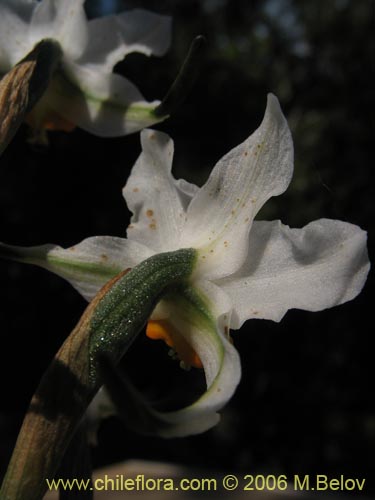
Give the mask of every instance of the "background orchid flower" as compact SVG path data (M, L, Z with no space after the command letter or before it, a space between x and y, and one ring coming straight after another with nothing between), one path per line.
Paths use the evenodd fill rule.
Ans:
M4 74L31 51L39 40L50 38L58 41L63 51L62 62L42 99L38 103L29 117L30 124L37 129L46 128L71 129L76 125L94 134L101 136L117 136L131 133L164 119L166 117L156 117L154 111L160 101L147 102L134 84L122 76L112 73L113 67L128 54L132 52L161 56L166 52L170 43L170 34L171 22L170 18L139 9L95 19L87 20L83 5L85 0L1 0L0 5L0 74Z
M133 215L127 233L127 239L101 236L87 239L75 246L67 249L51 245L27 248L2 245L1 254L21 261L40 265L67 279L87 300L91 299L103 284L122 270L136 265L153 255L183 248L194 248L198 255L190 280L177 286L158 304L147 326L147 336L165 341L185 364L204 367L208 390L192 405L182 410L165 414L163 418L169 425L163 435L188 435L206 430L218 421L217 411L230 399L240 379L240 362L238 354L229 337L229 328L238 329L246 319L259 318L279 321L288 310L294 308L315 311L334 306L352 299L362 290L369 268L366 245L366 233L355 225L335 220L322 219L311 223L301 229L292 229L278 221L254 221L257 212L270 197L284 193L291 179L293 168L293 148L291 134L276 97L270 94L264 118L258 129L246 140L218 161L205 185L200 188L183 180L175 180L171 173L173 150L173 143L166 134L150 130L142 131L142 151L122 192Z

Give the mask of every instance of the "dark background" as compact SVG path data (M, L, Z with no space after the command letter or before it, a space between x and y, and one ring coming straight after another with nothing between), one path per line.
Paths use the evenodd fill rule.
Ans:
M337 0L318 1L276 0L96 1L86 2L89 15L139 6L173 16L173 42L168 55L160 60L133 54L115 68L137 84L147 99L162 98L175 76L193 38L202 33L207 39L198 78L192 92L170 119L155 128L168 132L175 141L174 175L202 184L218 159L244 139L258 126L264 113L267 91L276 94L288 119L295 143L295 175L287 193L267 203L259 218L279 218L293 228L322 217L339 219L359 225L369 232L369 251L372 256L374 228L373 146L374 132L374 1ZM315 474L367 478L366 495L373 494L375 428L372 305L373 280L371 273L362 294L352 302L320 313L290 311L280 324L254 320L232 335L242 358L243 374L238 391L223 412L221 424L204 435L177 440L138 437L113 418L103 423L93 458L96 466L132 458L163 460L223 470L270 474ZM50 147L35 147L27 143L27 129L23 126L0 160L0 240L25 246L51 242L67 247L89 236L105 234L123 236L130 216L120 192L140 151L139 134L117 139L99 139L80 130L50 134ZM43 270L19 264L0 262L0 321L1 329L0 468L4 471L28 402L45 368L82 313L86 302L63 280ZM167 349L141 335L125 360L126 371L135 383L151 396L188 392L197 374L182 372L167 355Z

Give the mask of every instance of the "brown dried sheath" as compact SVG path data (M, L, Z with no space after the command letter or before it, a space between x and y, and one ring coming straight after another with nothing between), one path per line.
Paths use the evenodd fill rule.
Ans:
M26 115L33 107L42 96L47 89L51 76L57 67L61 59L62 52L58 43L54 40L46 39L38 43L30 53L10 70L0 81L0 156L7 146L23 121Z

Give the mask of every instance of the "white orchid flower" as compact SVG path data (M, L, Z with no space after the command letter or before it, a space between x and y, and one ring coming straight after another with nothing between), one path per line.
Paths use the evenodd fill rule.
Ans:
M78 126L94 134L101 136L118 136L132 133L166 118L155 116L154 111L160 101L147 102L134 84L125 78L112 72L114 65L131 52L161 56L166 52L170 43L171 22L170 18L139 9L95 19L87 20L83 5L85 0L0 0L0 75L7 72L30 52L37 43L43 39L55 39L60 45L63 53L63 57L60 69L56 72L45 94L34 109L29 118L30 123L35 129L55 128L68 130Z
M292 229L278 221L254 221L257 212L270 197L284 193L291 179L293 168L293 148L291 134L276 97L270 94L264 118L258 129L246 140L227 154L218 162L204 186L199 188L182 180L176 181L171 173L173 144L168 136L160 132L144 130L141 137L143 150L134 167L123 192L128 206L133 214L126 239L100 236L87 239L74 247L66 249L50 245L28 248L2 246L2 253L22 261L40 265L67 279L89 301L106 281L123 269L135 266L152 255L182 248L196 248L197 260L190 281L163 299L156 308L147 328L148 337L164 339L175 351L184 364L204 367L208 391L195 403L186 409L165 414L163 418L169 423L164 435L187 435L206 430L218 421L217 413L231 397L240 379L240 362L238 354L229 338L229 329L238 329L247 319L260 318L279 321L290 308L316 311L341 304L354 298L362 290L369 268L366 246L366 233L357 226L336 220L320 219L301 229Z

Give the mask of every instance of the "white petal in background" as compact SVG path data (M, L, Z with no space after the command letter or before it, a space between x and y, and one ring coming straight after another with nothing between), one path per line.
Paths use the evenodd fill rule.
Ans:
M32 46L44 38L53 38L59 42L63 48L64 56L74 60L82 54L86 47L88 41L87 24L87 18L83 6L84 0L44 0L37 4L34 10L29 29L29 41Z
M64 65L65 75L56 75L50 86L46 95L49 105L69 122L73 123L93 134L104 137L112 137L132 133L166 118L156 118L153 112L159 101L146 102L136 86L120 75L100 72L88 67L80 66L65 61Z
M120 61L128 54L132 52L138 52L148 56L152 55L161 56L168 50L171 40L171 17L163 16L141 9L133 10L90 20L88 24L88 34L89 42L84 53L78 62L82 64L94 65L96 69L106 72L110 72L116 63Z
M167 117L158 117L153 113L160 101L147 102L136 86L122 76L112 73L113 66L127 54L136 51L149 55L163 55L169 46L171 35L171 18L140 10L136 10L93 20L89 22L86 17L83 0L44 0L40 2L26 2L5 0L0 5L0 71L6 72L23 57L43 38L53 38L59 42L63 50L63 59L60 71L56 73L43 98L38 104L36 113L33 118L35 128L43 127L45 118L49 121L51 109L65 120L64 129L68 130L77 126L93 134L104 137L112 137L130 134L161 121Z
M26 0L2 0L0 3L0 75L7 72L15 64L25 56L32 48L29 44L27 36L29 23L34 9L34 5Z
M269 94L265 116L259 128L244 142L232 150L217 163L208 180L193 199L187 213L188 220L184 230L182 246L202 249L200 258L202 265L201 271L209 279L223 277L236 271L243 263L246 257L248 248L248 235L254 215L270 197L283 193L288 186L293 172L293 145L289 128L276 97Z
M309 224L302 229L292 229L278 221L267 222L255 221L249 235L249 251L246 263L235 275L216 282L232 297L234 308L231 324L231 328L239 328L246 319L256 318L280 321L288 309L295 308L312 311L317 311L343 303L354 298L361 290L365 282L370 265L368 259L366 244L366 233L357 226L336 220L322 219Z

